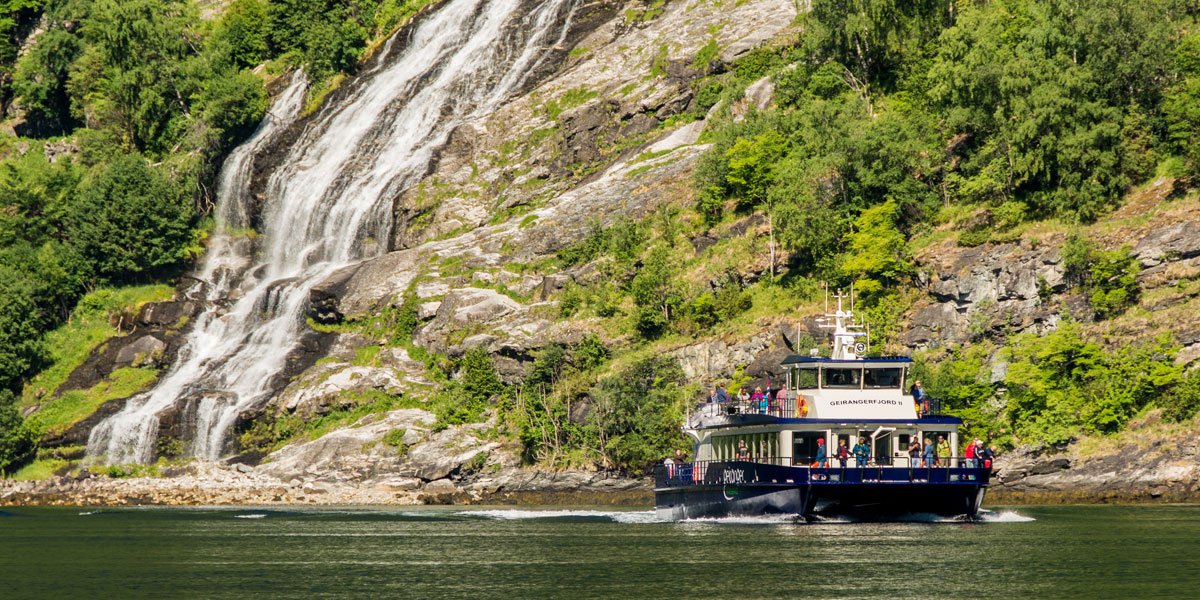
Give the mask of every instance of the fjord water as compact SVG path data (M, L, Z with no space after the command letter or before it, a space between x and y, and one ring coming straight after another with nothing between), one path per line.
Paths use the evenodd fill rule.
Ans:
M390 37L360 78L347 84L341 99L322 108L286 150L259 200L248 193L255 156L296 119L303 104L305 81L299 74L275 103L258 132L227 159L220 177L217 215L220 223L204 264L195 277L205 285L199 296L207 308L195 323L171 369L152 391L131 398L123 410L92 429L87 454L112 464L152 461L161 413L174 407L195 417L183 420L188 455L212 460L226 453L227 432L242 411L269 398L275 381L306 330L303 313L310 289L341 267L384 253L390 233L393 198L423 177L436 153L456 126L490 113L525 83L566 35L578 0L449 0L413 27ZM245 239L253 204L261 202L260 231L254 244Z
M1200 597L1200 506L1048 506L992 509L983 523L948 523L914 517L913 522L796 524L778 517L665 523L646 510L435 507L381 509L233 508L16 508L0 512L0 584L5 599L46 598L809 598L1183 599Z

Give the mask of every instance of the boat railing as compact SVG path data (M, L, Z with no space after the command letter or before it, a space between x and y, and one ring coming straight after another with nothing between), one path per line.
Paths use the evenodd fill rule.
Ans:
M655 487L674 487L706 483L709 468L714 464L725 470L748 464L747 466L763 465L798 468L804 469L808 481L815 484L881 482L895 483L908 482L913 483L986 482L991 472L991 466L980 464L976 459L959 456L935 458L930 465L925 460L906 457L882 457L882 461L869 456L861 465L855 457L844 459L826 459L819 464L815 457L773 457L766 456L744 459L664 463L655 466ZM738 483L772 482L779 483L797 483L795 479L788 478L783 481L772 481L772 475L787 473L770 468L753 470L755 480L741 479ZM751 477L742 472L740 478Z
M807 414L807 404L810 399L800 402L806 396L791 394L787 398L775 393L764 403L760 400L732 398L726 401L702 402L697 409L697 415L712 417L742 415L766 415L782 418L804 418ZM917 403L919 417L944 416L942 399L927 397Z
M759 400L733 398L727 401L705 402L700 405L698 411L701 415L714 417L719 416L729 416L745 414L760 414L774 416L780 418L801 418L807 412L802 409L798 414L797 409L798 402L796 398L779 397L775 394L764 403Z

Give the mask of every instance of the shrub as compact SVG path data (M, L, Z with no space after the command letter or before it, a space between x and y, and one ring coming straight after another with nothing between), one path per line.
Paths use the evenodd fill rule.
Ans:
M183 263L191 236L189 225L191 210L179 197L178 190L138 154L130 154L115 160L97 179L86 186L69 214L69 228L71 241L82 256L92 264L96 275L103 281L118 283L142 280L166 274Z

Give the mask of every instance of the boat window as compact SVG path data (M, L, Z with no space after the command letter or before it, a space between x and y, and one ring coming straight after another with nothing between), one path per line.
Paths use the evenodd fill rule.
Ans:
M890 432L883 434L876 438L874 446L874 455L876 459L876 463L882 466L888 466L892 465L892 453L891 448L893 439Z
M814 389L818 387L817 369L797 369L796 375L797 379L795 386L796 389Z
M824 387L831 388L859 388L862 372L862 368L827 368L823 369L824 377Z
M864 385L868 388L899 388L901 384L901 368L867 368L864 374Z

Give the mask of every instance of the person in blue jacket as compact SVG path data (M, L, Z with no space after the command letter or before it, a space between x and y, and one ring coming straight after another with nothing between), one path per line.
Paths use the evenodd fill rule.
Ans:
M924 438L923 459L922 467L929 467L933 466L935 459L935 449L929 437Z
M817 467L827 467L827 452L824 438L819 438L816 453L816 458L815 462Z
M862 437L860 437L853 450L856 460L856 466L861 468L867 466L870 453L870 449Z

